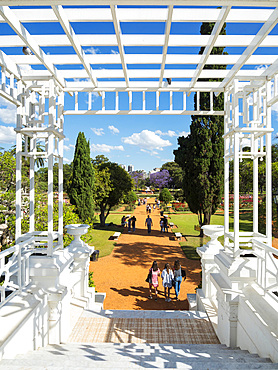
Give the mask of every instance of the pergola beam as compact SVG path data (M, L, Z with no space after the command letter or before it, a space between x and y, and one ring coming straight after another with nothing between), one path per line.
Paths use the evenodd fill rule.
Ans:
M190 83L190 87L193 88L200 75L205 65L214 46L218 36L222 29L228 15L231 8L230 6L227 7L222 7L222 8L219 14L219 18L215 24L204 51L201 57L201 59L196 69L193 77Z
M118 47L120 55L121 62L123 70L124 77L126 82L126 86L129 87L129 80L128 76L127 67L125 59L125 54L121 39L121 30L118 18L117 19L116 7L114 6L110 6L113 22L117 40L118 44Z
M63 8L60 4L59 6L52 6L52 8L57 18L66 34L80 61L86 71L88 76L92 82L95 87L97 86L97 82L94 76L93 77L93 72L87 58L71 25L67 18Z
M61 86L64 86L64 82L59 76L55 66L53 64L48 57L38 45L28 31L20 22L9 7L5 6L0 6L0 14L6 21L9 25L17 34L21 38L25 45L29 47L30 49L44 66L46 67L56 80Z
M163 86L162 85L164 74L165 67L167 54L168 48L169 37L171 28L172 17L173 13L173 6L169 6L168 8L168 12L166 25L165 30L165 37L163 49L163 53L161 67L160 71L159 87Z
M266 7L276 7L277 3L277 0L221 0L221 6L235 6ZM61 5L76 5L76 1L74 0L32 0L32 6ZM219 0L195 0L194 3L195 6L219 6ZM132 0L132 5L158 6L157 0ZM77 2L79 6L92 6L90 5L102 6L104 1L100 0L93 1L91 0L81 0ZM30 6L30 0L12 0L12 6ZM110 0L108 3L111 5L130 5L130 1L124 0ZM176 5L183 6L188 6L192 5L192 0L178 0ZM164 6L173 5L173 0L161 0L159 3L160 6ZM10 6L11 4L11 0L0 0L0 4Z
M219 18L220 9L206 8L205 9L191 7L193 8L174 8L173 13L173 22L216 22ZM118 18L120 22L165 22L167 19L167 9L163 8L147 9L149 10L138 14L137 9L129 8L118 8L117 11ZM111 13L108 8L65 8L64 11L70 23L71 22L112 22ZM232 23L236 22L255 23L261 23L270 16L272 9L242 9L232 9L227 18L227 22ZM56 22L56 17L51 9L32 9L13 9L15 15L21 22L25 23ZM0 16L0 22L5 22L5 20ZM231 4L225 6L231 6Z
M246 49L240 57L236 63L231 69L227 77L222 81L221 86L222 87L223 87L230 83L237 73L247 61L251 59L251 57L254 52L260 45L265 38L271 31L274 28L278 21L278 8L276 8L272 13L268 19L261 28L257 34L253 39L251 43ZM267 61L265 61L265 62L261 64L267 64Z

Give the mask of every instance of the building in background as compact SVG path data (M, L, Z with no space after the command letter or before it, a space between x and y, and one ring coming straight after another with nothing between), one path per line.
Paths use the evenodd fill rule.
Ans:
M128 165L128 172L130 173L134 171L134 166L132 165Z

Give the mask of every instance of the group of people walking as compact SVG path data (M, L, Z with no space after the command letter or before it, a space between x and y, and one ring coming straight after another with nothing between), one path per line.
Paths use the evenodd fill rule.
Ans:
M186 279L186 274L184 269L182 269L181 265L179 260L177 259L174 264L173 269L171 269L170 264L166 263L162 273L160 273L160 269L158 267L157 261L154 261L151 268L150 267L148 276L146 280L149 284L149 299L152 299L152 287L154 288L155 296L155 302L158 299L157 294L157 290L159 283L158 277L161 275L162 280L162 284L164 288L165 299L166 303L171 301L170 295L170 291L173 286L175 290L175 299L179 301L180 285L181 287L182 278Z
M123 227L127 226L128 228L128 232L135 232L135 228L136 222L137 220L135 216L130 217L128 216L123 216L121 220L121 224Z

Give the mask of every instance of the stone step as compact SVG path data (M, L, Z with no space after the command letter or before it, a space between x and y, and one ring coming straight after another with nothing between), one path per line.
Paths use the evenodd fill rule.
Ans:
M0 361L0 368L7 370L48 369L52 370L65 369L80 369L84 368L105 369L153 369L170 368L174 369L178 368L189 369L210 369L214 370L221 369L278 369L278 364L271 363L269 359L264 359L241 350L228 348L222 345L180 344L171 345L155 344L126 344L102 343L90 344L86 343L78 344L71 343L62 345L50 345L38 351L18 356L14 359Z

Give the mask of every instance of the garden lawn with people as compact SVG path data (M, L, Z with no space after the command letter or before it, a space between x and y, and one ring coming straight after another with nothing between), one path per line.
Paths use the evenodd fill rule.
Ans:
M88 232L82 239L91 246L94 246L95 250L99 250L99 257L104 257L110 255L115 245L115 241L110 239L114 232L122 232L123 228L121 226L121 219L122 215L109 215L106 221L107 224L105 228L101 227L99 223L94 223L94 228L90 228Z
M171 230L174 232L180 232L185 238L180 243L181 246L187 258L192 259L200 259L196 251L196 247L200 247L208 242L210 238L206 236L202 238L199 237L200 231L195 229L195 225L199 226L198 219L198 215L191 213L184 214L171 214L169 221L174 223L178 227ZM252 212L245 212L240 215L240 231L252 231ZM217 213L211 217L211 225L224 225L224 213ZM234 227L233 226L233 218L234 217L230 216L230 228ZM225 238L220 236L219 241L223 244Z

